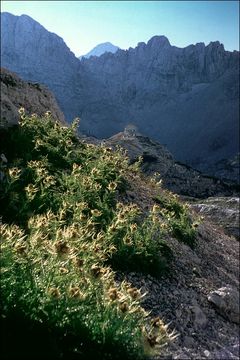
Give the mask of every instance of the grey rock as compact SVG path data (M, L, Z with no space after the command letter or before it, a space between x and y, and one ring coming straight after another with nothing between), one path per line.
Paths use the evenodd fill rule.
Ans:
M211 354L208 350L204 350L204 352L203 352L206 357L208 358L212 355Z
M207 219L223 228L227 234L235 236L238 240L240 235L239 230L239 197L232 196L228 197L216 196L218 197L210 197L207 199L195 201L191 205L192 208L201 215L202 215Z
M206 325L208 321L206 316L203 311L198 305L193 305L195 306L191 306L191 310L194 315L194 320L193 318L194 323L194 327L197 328L204 328Z
M34 113L41 116L47 111L51 112L53 119L57 120L62 123L66 124L64 116L57 104L56 100L51 92L46 87L38 84L24 81L15 74L1 67L1 126L6 127L17 124L20 117L18 111L21 106L25 109L26 114L30 115ZM1 161L6 162L6 158L4 159L5 154L1 154Z
M223 45L216 41L207 45L200 43L183 48L173 47L165 36L155 36L145 44L141 42L135 49L119 50L114 54L106 53L99 57L92 57L79 61L69 49L60 37L48 31L28 16L14 16L8 13L2 13L1 52L1 65L17 73L25 79L45 84L53 91L60 106L69 121L78 115L81 119L80 130L89 135L105 138L123 130L129 122L138 126L140 131L167 146L176 159L202 171L215 173L214 164L225 159L233 158L239 151L238 137L239 123L238 99L239 95L239 52L225 51ZM231 177L233 172L225 170L224 177Z
M15 16L9 13L1 13L1 66L6 68L13 72L17 73L20 77L27 81L36 82L46 85L54 94L61 109L67 118L72 117L72 112L74 112L75 81L80 63L61 38L55 34L47 31L44 27L27 15Z
M195 341L193 337L189 336L185 336L183 340L184 346L188 347L188 348L193 346Z
M211 292L208 297L208 300L212 303L213 303L219 313L225 317L227 319L232 322L240 324L239 323L240 317L240 313L239 292L234 288L230 286L227 286Z
M232 195L233 193L231 188L227 184L205 175L198 171L188 166L177 162L174 157L166 148L159 143L141 134L136 126L132 125L126 127L125 130L104 141L108 146L115 147L119 146L126 150L131 162L137 161L139 157L142 157L142 163L141 168L143 172L149 175L153 175L155 173L159 173L159 176L162 181L163 186L176 193L186 196L205 198L214 195ZM193 207L198 206L194 204Z

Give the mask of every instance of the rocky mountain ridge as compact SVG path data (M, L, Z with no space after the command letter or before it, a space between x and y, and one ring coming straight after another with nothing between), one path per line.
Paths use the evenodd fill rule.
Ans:
M83 58L89 58L92 56L96 56L98 57L102 55L107 52L110 53L114 53L119 49L121 49L117 46L116 46L109 42L107 42L99 44L96 46L86 54L79 57L80 61Z
M212 164L222 159L236 155L238 148L238 109L237 105L238 93L238 64L239 54L227 52L219 42L211 43L207 46L203 44L192 45L183 49L171 46L165 37L154 37L147 44L141 43L134 49L127 51L118 51L115 55L105 54L101 58L84 60L83 66L94 76L96 83L101 83L101 90L91 92L94 101L86 107L86 113L81 114L86 132L89 128L93 135L104 137L110 136L119 131L130 122L136 125L142 133L165 144L178 160L186 163L202 170L206 170L205 163Z
M123 130L128 123L134 123L142 133L166 145L178 161L185 163L203 171L214 174L215 164L233 158L238 151L239 145L238 133L239 127L238 123L239 115L238 105L239 91L239 52L225 51L223 45L218 42L213 42L206 46L203 42L180 49L171 45L165 36L155 36L146 43L139 43L135 49L119 50L114 54L106 53L99 57L93 57L79 61L59 37L49 32L32 19L25 15L18 17L3 12L2 17L2 65L17 73L25 79L46 84L54 93L68 121L79 115L81 119L80 130L89 135L105 138Z
M122 132L117 134L112 137L105 140L104 143L113 148L121 147L126 150L131 163L137 162L140 157L141 159L141 168L143 172L149 176L154 176L156 174L156 180L161 180L163 187L164 187L180 195L197 198L206 198L210 196L222 195L229 196L237 193L237 191L231 182L226 183L216 178L205 175L189 166L180 163L176 161L171 153L163 146L157 142L139 133L134 133L132 129L127 128Z

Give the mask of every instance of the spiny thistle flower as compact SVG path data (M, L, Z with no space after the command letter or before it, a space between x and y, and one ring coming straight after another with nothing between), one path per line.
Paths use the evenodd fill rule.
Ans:
M132 239L131 237L127 236L126 235L123 239L123 243L128 246L131 246L133 244Z
M25 186L25 190L27 194L30 199L34 197L34 195L38 192L38 188L34 185L33 184L29 184L26 188Z
M66 145L69 147L71 147L73 144L72 140L68 139L66 142Z
M74 257L73 260L72 260L76 267L81 268L83 266L84 262L84 260L78 257Z
M9 169L9 174L12 179L17 180L20 176L21 170L16 167L12 167L14 168Z
M89 188L93 187L92 186L92 180L88 177L86 177L82 179L82 183L84 187Z
M70 271L68 269L64 267L60 267L59 270L61 274L66 274Z
M154 204L151 211L153 213L159 213L161 209L160 209L159 205Z
M104 233L100 232L99 232L96 237L97 242L98 241L100 241L104 240Z
M162 320L158 317L151 319L151 325L154 327L159 327L157 328L164 326L165 326Z
M66 242L59 240L61 241L56 242L55 247L56 250L58 254L68 254L70 250L70 249Z
M47 177L43 179L43 184L47 186L48 187L52 185L55 185L56 183L56 182L53 176L45 176Z
M133 298L131 299L137 299L140 295L140 293L138 289L136 288L130 288L127 290L128 294Z
M119 212L117 216L117 222L122 222L126 221L126 220L125 216L123 212Z
M49 118L51 115L51 111L46 111L48 112L45 112L44 116L45 114L45 117Z
M88 209L88 204L85 202L78 202L75 204L76 208L77 208L81 210L86 209Z
M86 221L87 220L87 216L85 214L81 213L79 217L80 220L82 221Z
M42 167L38 168L35 169L38 176L41 177L47 177L48 172L47 171L45 168L40 168Z
M136 223L132 223L134 224L130 224L130 230L131 232L135 232L136 231L138 226L137 225Z
M104 153L107 153L112 152L112 148L108 147L106 147L103 149Z
M114 224L112 224L109 228L109 232L111 233L115 233L117 230L117 226Z
M164 180L161 179L155 183L157 184L155 185L160 185L158 186L162 185L162 181Z
M48 294L54 298L59 299L61 295L59 289L55 287L52 287L48 289Z
M199 226L199 222L194 222L192 225L193 228L197 228Z
M117 187L117 183L115 182L110 182L107 187L109 191L115 191Z
M93 249L95 253L96 253L100 252L101 248L99 245L95 245Z
M71 125L71 127L74 131L75 130L78 128L80 122L80 118L78 117L76 117L73 121Z
M157 335L149 335L148 337L147 335L147 340L150 346L150 347L154 347L156 346L158 342L157 339L158 339Z
M24 107L20 107L18 110L18 113L21 115L25 114L25 108Z
M27 165L29 168L36 169L41 168L42 166L42 162L40 161L32 160L28 162L27 161Z
M44 143L42 140L38 139L36 139L35 144L35 149L37 149L45 144Z
M94 276L94 277L98 277L101 273L102 268L97 264L93 264L91 267L91 271Z
M127 312L129 308L128 303L127 302L123 302L119 304L119 307L122 312Z
M83 297L83 293L81 292L79 287L77 286L70 286L68 292L70 297L73 298L77 299L78 297L78 299Z
M25 254L27 250L27 245L25 241L18 241L15 245L14 247L17 253L19 253L21 255Z
M91 171L91 175L95 175L99 176L101 174L100 170L94 167Z
M117 208L118 210L123 208L124 206L124 204L120 202L118 202L116 206L116 210Z
M72 167L72 173L75 173L81 170L82 169L82 165L77 165L79 164L74 163Z
M97 183L96 183L93 185L95 190L97 191L101 190L102 186L101 184Z
M91 214L95 217L100 217L102 214L102 212L97 209L93 209L92 211L91 209Z
M111 300L113 301L117 299L118 297L119 299L119 295L117 289L118 288L113 287L115 288L110 288L108 291L108 295Z
M168 225L165 223L160 223L160 224L161 229L165 230L163 229L168 229Z

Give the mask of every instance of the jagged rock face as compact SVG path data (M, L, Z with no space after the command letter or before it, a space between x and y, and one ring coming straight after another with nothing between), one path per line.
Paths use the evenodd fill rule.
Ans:
M149 138L138 133L134 134L124 131L126 132L119 133L104 141L111 147L115 147L119 146L126 150L131 162L137 161L139 157L142 157L142 163L141 167L144 173L150 175L154 175L154 173L158 172L163 182L163 186L176 193L181 195L199 198L204 198L215 195L232 195L234 191L230 185L214 178L207 176L205 176L198 171L186 165L176 162L173 156L168 150L157 142L152 140Z
M90 135L105 138L123 130L128 123L136 124L142 133L155 139L166 145L178 160L186 163L206 172L217 162L234 157L238 151L238 134L239 112L238 108L239 88L239 52L225 52L223 45L218 42L211 43L207 46L201 43L183 48L172 47L165 36L155 36L146 44L140 42L135 49L119 50L114 54L106 53L99 57L93 57L79 61L70 51L61 38L47 31L39 24L27 16L17 17L3 12L2 17L2 65L20 74L23 78L46 84L54 93L68 121L77 116L81 116L80 130Z
M6 126L10 126L18 123L19 117L18 111L20 107L24 107L27 114L31 115L31 114L35 113L40 116L50 110L53 118L65 124L65 119L63 114L59 108L54 97L50 91L45 87L36 83L25 82L16 75L1 67L1 125Z
M74 111L74 107L76 103L74 99L75 95L75 78L78 73L79 61L69 49L61 38L55 34L47 31L45 28L28 16L24 15L20 16L15 16L8 13L1 13L1 66L5 67L21 76L25 80L37 82L47 85L51 91L53 91L60 106L66 117L70 117Z
M225 51L222 45L217 42L211 43L207 46L203 44L192 45L182 49L171 46L165 37L154 37L146 44L140 43L137 48L126 51L119 51L114 55L106 54L99 58L84 60L83 64L86 70L92 73L96 80L102 84L101 89L94 98L94 107L89 103L87 114L83 114L83 125L87 129L91 128L92 134L100 137L109 136L122 129L129 122L136 124L141 132L165 144L178 160L189 164L206 171L208 165L224 158L228 158L235 155L238 150L238 83L238 64L239 54Z

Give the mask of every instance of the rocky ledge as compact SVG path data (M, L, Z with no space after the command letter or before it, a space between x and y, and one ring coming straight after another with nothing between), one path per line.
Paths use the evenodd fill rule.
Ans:
M19 117L18 109L23 106L28 115L35 113L40 116L46 112L51 111L53 118L65 124L65 119L63 114L59 108L55 99L51 92L44 86L37 83L26 82L19 78L16 74L9 71L7 69L1 68L1 119L2 125L7 126L17 124Z
M117 134L105 141L110 146L115 147L120 146L126 150L131 162L136 162L140 156L142 159L142 163L141 167L144 173L148 175L154 175L155 172L159 173L164 187L178 194L198 198L205 198L216 195L232 196L236 192L234 182L224 182L217 178L216 178L202 174L201 172L181 163L176 162L172 154L163 146L156 141L140 134L135 127L127 127L125 131Z

